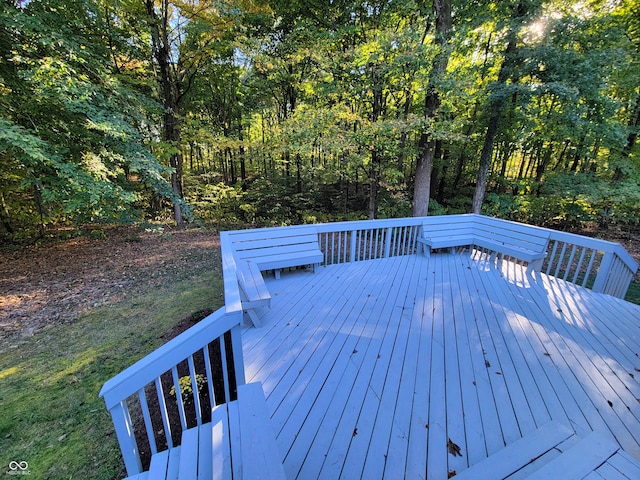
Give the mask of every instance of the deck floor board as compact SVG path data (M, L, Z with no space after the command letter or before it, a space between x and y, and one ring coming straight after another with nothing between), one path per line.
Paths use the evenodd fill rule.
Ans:
M595 430L615 440L630 456L640 459L640 307L537 273L534 278L525 275L522 266L504 261L501 272L490 266L481 255L433 254L429 258L415 255L320 267L315 274L307 271L283 272L281 280L266 280L273 299L271 308L260 312L265 326L242 330L247 381L262 381L287 478L446 478L452 471L460 472L554 419L581 435Z

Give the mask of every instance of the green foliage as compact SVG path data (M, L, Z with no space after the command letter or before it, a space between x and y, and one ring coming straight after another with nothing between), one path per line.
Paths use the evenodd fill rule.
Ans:
M0 178L0 190L5 191L7 224L14 223L21 227L33 223L43 224L69 221L78 224L90 222L128 222L138 218L142 191L147 189L167 198L172 194L164 177L167 172L149 151L140 128L154 112L153 103L123 83L109 41L119 43L121 32L111 28L100 7L92 1L60 2L56 0L38 0L19 8L2 5L10 16L3 16L0 25L1 36L13 45L0 66L2 86L0 90L0 162L3 170L11 174ZM34 206L29 216L19 207L30 197Z
M509 3L476 2L454 5L454 28L447 47L448 71L435 75L434 62L443 52L434 30L432 5L421 2L325 2L209 3L198 9L183 3L168 4L167 15L182 14L176 36L168 38L173 66L169 90L161 88L145 5L139 1L114 4L100 0L38 0L0 6L0 42L5 53L0 60L0 232L19 240L46 225L121 222L168 218L175 203L189 212L167 181L174 173L179 184L177 154L185 158L183 192L195 219L223 228L244 225L279 225L326 219L410 215L416 160L426 138L436 142L432 182L433 209L461 214L469 210L489 115L489 100L500 99L504 105L493 147L494 153L485 212L568 229L590 220L606 224L637 222L640 169L637 144L639 84L637 7L632 3L526 2L524 17ZM517 33L505 82L496 81L506 58L506 32ZM441 103L434 116L425 116L427 91L435 88ZM167 115L175 119L178 134L167 138Z
M236 227L250 221L250 215L246 215L243 208L246 204L243 200L244 195L239 185L231 186L219 181L215 183L207 183L213 180L210 175L187 176L186 183L189 187L187 200L192 207L197 218L201 221L227 228Z
M183 402L187 404L194 402L194 395L192 381L191 376L187 375L179 378L178 382L181 395ZM200 374L196 374L195 376L198 393L207 385L207 381L206 376ZM174 385L170 390L170 395L176 396L176 388Z

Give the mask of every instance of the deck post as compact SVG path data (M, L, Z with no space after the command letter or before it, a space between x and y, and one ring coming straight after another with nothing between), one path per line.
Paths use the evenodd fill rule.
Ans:
M615 253L611 252L605 252L598 270L592 290L599 293L603 293L606 286L613 262Z
M390 254L391 245L392 239L392 234L393 228L389 226L386 230L385 235L385 243L384 258L389 258Z
M356 244L357 230L351 230L350 249L350 253L349 262L355 262L356 260Z
M242 345L241 330L240 323L230 330L231 334L231 339L234 363L234 374L235 372L236 387L246 383L244 362L242 350Z

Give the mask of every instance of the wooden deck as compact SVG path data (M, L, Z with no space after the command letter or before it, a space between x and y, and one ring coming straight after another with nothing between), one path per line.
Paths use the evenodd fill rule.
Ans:
M429 258L411 255L320 267L316 273L301 271L283 273L281 279L266 281L272 296L271 308L262 310L263 328L245 328L242 333L247 382L262 381L288 479L419 478L445 479L453 472L459 473L553 420L586 437L593 430L616 441L630 456L640 459L640 307L542 274L527 278L522 267L504 261L502 273L479 258L471 259L467 255L434 254Z

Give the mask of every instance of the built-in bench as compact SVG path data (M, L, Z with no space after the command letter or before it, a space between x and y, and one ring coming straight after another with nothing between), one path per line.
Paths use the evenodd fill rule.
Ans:
M286 268L311 265L314 271L319 264L325 259L318 242L318 236L314 229L309 227L286 227L275 229L259 229L236 234L230 233L243 310L248 314L254 326L262 326L255 309L270 305L271 296L265 284L262 271L273 270L276 279L280 279L280 270Z
M498 267L504 256L508 256L528 263L528 272L540 269L545 258L549 235L547 231L521 224L480 215L460 215L458 216L429 217L429 222L424 224L422 235L418 237L418 245L422 248L425 255L429 255L432 249L447 248L453 250L458 247L474 247L488 250L492 262L498 259Z
M254 326L259 327L263 324L255 310L265 306L270 308L271 295L265 283L257 263L252 260L240 260L236 259L236 273L240 290L240 298L243 310L246 312Z
M284 470L278 451L261 383L245 384L240 333L241 312L226 314L223 307L105 383L100 393L111 415L129 478L142 480L181 479L285 479ZM148 469L144 468L140 452L146 450L152 453Z

